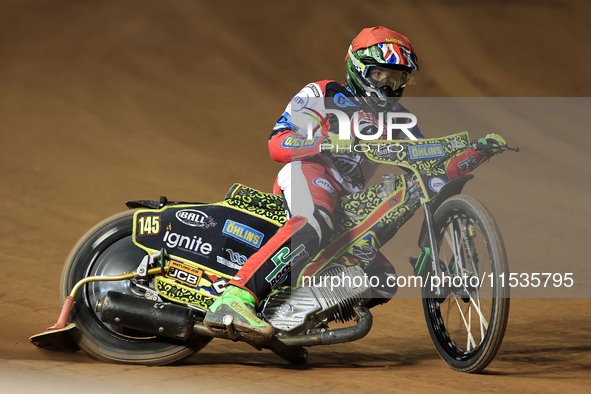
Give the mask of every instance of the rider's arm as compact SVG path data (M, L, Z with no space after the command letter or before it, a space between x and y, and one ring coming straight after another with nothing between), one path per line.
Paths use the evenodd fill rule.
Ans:
M327 136L328 128L328 117L324 112L322 95L324 91L324 87L328 81L321 81L316 83L308 84L294 96L276 123L269 138L268 144L271 157L276 161L284 163L304 159L319 154L322 139ZM311 131L313 138L308 139L308 128L313 114L316 121Z
M271 133L268 143L270 154L273 160L284 163L309 157L319 154L320 150L320 146L322 138L318 137L308 139L295 132L288 129Z

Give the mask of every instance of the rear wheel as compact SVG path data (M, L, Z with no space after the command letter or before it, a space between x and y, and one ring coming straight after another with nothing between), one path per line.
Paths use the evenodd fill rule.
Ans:
M96 302L105 296L111 290L132 295L141 296L143 292L129 281L124 281L106 281L89 283L81 288L75 298L76 303L70 315L70 321L76 324L78 330L73 330L72 335L79 346L92 356L107 362L156 365L167 364L188 356L204 347L212 338L196 337L185 342L158 337L121 327L101 322L95 311ZM133 221L133 211L128 211L107 219L88 232L77 244L68 258L62 274L60 289L60 300L62 304L76 283L84 277L93 276L117 275L133 272L146 253L133 243L132 237Z
M425 316L431 337L441 358L455 370L474 373L483 370L494 358L502 342L508 318L509 306L509 289L504 282L508 269L506 253L499 230L492 216L484 206L472 197L460 195L450 198L441 205L434 216L434 224L439 253L440 266L444 277L445 289L443 297L436 298L424 287L423 292L423 304Z

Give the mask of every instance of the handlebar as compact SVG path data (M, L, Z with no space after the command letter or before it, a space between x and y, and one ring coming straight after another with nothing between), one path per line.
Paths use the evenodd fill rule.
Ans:
M473 141L470 145L470 147L474 150L479 151L485 153L489 151L495 150L508 151L512 151L519 152L520 148L518 147L514 147L502 146L497 143L492 141L485 144L481 143L477 141Z

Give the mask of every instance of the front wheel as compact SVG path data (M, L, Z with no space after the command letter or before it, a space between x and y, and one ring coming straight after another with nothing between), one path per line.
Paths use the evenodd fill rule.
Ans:
M442 277L434 282L444 284L444 295L437 299L427 289L423 287L423 308L430 335L438 352L445 362L457 371L476 373L482 371L494 358L502 342L508 318L510 298L509 289L503 279L507 276L508 266L506 253L498 227L488 210L474 198L462 195L449 198L441 205L434 216L434 228Z
M76 324L77 330L72 330L72 335L79 346L92 356L106 362L154 365L168 364L188 356L205 346L212 338L198 337L182 342L154 336L102 322L95 312L96 303L111 290L141 297L141 292L128 281L104 281L89 283L82 287L75 298L76 302L69 319ZM88 232L77 244L68 258L62 274L60 289L60 300L62 304L76 283L83 278L90 276L110 276L133 272L145 255L144 251L137 247L132 241L133 211L128 211L107 219Z

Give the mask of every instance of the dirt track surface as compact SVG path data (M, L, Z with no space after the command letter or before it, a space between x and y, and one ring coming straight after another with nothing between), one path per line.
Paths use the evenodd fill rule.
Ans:
M0 288L0 387L2 392L165 392L200 391L356 392L360 391L453 392L461 391L582 392L591 385L591 325L589 291L583 299L513 299L504 346L484 375L454 373L439 359L427 334L419 299L398 298L374 311L374 328L366 338L350 344L310 349L310 364L296 369L269 352L258 352L246 345L217 340L181 365L162 367L112 365L92 360L82 353L58 353L39 350L28 343L28 337L52 325L58 316L57 291L63 261L79 237L99 221L124 209L123 201L135 199L219 200L236 180L268 192L280 166L267 157L267 134L292 95L310 81L330 78L343 81L343 57L351 39L363 26L386 25L411 37L422 65L418 83L406 90L410 97L585 97L591 94L589 8L588 1L513 1L479 2L456 0L441 6L425 1L312 2L292 1L244 6L241 2L169 1L3 1L0 5L0 202L0 262L3 278ZM574 262L585 266L589 230L591 162L588 128L551 126L552 114L544 113L541 127L499 129L511 144L523 147L519 155L506 154L477 170L477 180L466 189L491 208L503 233L511 266L540 264L557 272L568 272ZM421 221L413 219L394 241L388 256L398 267L405 267L407 256L416 255L416 235ZM436 130L422 130L427 135L444 135ZM475 130L474 138L482 136L489 130ZM590 272L580 267L581 281Z

